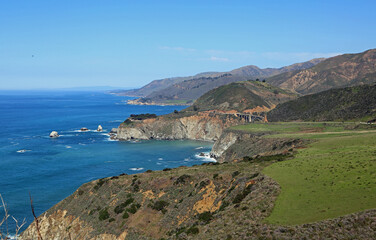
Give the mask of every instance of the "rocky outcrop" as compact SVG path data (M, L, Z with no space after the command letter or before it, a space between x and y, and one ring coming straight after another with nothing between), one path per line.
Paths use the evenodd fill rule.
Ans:
M213 146L210 155L214 158L219 162L229 162L242 160L245 157L254 157L258 155L273 155L283 153L305 145L310 141L302 139L269 138L262 137L267 133L246 132L227 129L223 133Z
M98 125L97 131L99 132L103 131L103 129L101 125Z
M52 131L49 136L52 138L56 138L60 136L59 135L57 131Z
M178 113L177 116L169 115L161 116L155 119L147 119L142 121L134 122L130 124L121 124L118 129L116 139L120 140L141 139L165 139L169 140L186 139L212 141L217 140L220 136L225 128L242 123L242 120L233 115L227 114L217 114L209 112L198 112L196 115L180 116Z
M85 131L88 131L89 129L85 127L83 127L79 130L83 132Z

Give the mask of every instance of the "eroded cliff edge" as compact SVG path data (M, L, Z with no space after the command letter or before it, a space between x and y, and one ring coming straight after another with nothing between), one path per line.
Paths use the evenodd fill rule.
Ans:
M142 139L146 140L151 139L178 140L183 139L213 141L218 140L221 135L223 130L231 126L237 125L245 122L244 120L237 117L233 114L220 114L208 111L207 112L187 113L176 113L160 116L156 118L141 120L143 121L136 121L129 124L122 123L119 127L115 139L121 140Z

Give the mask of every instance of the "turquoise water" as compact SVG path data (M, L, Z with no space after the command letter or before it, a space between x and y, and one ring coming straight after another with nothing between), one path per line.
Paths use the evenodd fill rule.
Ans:
M206 160L196 156L201 152L206 152L210 151L212 144L207 142L191 141L143 141L139 142L117 141L111 141L105 133L116 127L131 114L148 113L155 113L159 115L182 109L182 106L138 106L128 105L123 102L129 98L96 92L0 92L0 192L8 206L9 213L21 221L25 216L28 224L32 221L29 199L29 191L33 197L36 214L39 215L75 191L81 184L96 179L116 175L123 173L131 174L145 171L149 169L159 170L167 167L171 168L183 165L187 166L202 163ZM61 136L55 139L50 139L49 134L52 130L58 131ZM105 131L101 133L95 131L100 123ZM91 130L87 132L79 132L80 127L86 127Z

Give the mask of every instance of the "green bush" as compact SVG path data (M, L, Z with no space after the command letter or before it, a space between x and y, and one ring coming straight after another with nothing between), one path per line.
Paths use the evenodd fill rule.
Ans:
M127 212L134 214L136 213L138 209L136 204L132 204L128 209L127 207Z
M122 217L124 219L128 218L129 216L128 212L125 212Z
M151 207L153 209L159 211L161 211L170 204L168 202L161 200L159 200L155 202Z
M245 188L242 192L237 194L233 200L233 204L237 204L241 203L244 198L251 192L251 189L252 185L249 185L249 186Z
M105 209L101 209L103 210L99 211L99 220L102 221L108 219L110 215L109 214L107 210L107 208Z
M199 214L198 217L199 220L205 222L205 223L209 223L212 218L212 213L208 211L206 211L204 212Z
M175 182L173 183L176 185L180 184L184 184L189 180L191 179L191 176L186 174L183 175L177 178Z
M186 232L188 234L198 234L199 233L199 229L195 226L193 226L189 228Z

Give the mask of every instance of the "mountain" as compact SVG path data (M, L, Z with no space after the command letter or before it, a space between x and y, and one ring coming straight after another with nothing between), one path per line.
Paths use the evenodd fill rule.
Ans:
M123 90L118 92L116 92L116 94L125 96L138 97L144 97L150 94L155 91L161 90L176 83L200 77L211 76L215 76L219 74L220 73L214 72L203 72L205 73L200 73L193 76L183 77L178 77L166 78L158 80L155 80L144 86L138 89Z
M376 49L373 49L357 54L347 54L341 55L327 59L308 69L292 71L273 76L267 79L267 82L273 85L283 88L295 91L301 94L311 94L327 90L333 88L337 88L357 85L375 83L376 81Z
M255 78L257 77L262 78L279 74L286 72L305 69L312 67L324 60L326 58L317 58L306 62L298 63L283 67L279 68L269 68L261 69L256 66L252 65L250 65L236 69L233 70L229 72L230 74L244 76Z
M340 89L333 89L315 94L304 96L294 100L278 105L276 108L269 112L267 116L269 121L337 121L359 119L367 120L376 118L376 85L371 86L367 85L362 86L357 86Z
M197 99L192 106L182 111L188 111L193 110L204 111L213 110L230 111L234 110L238 112L242 112L246 110L250 111L253 110L267 111L274 108L277 104L297 98L297 94L275 87L263 82L255 81L244 81L227 84L211 90Z
M262 79L270 76L294 70L299 70L309 68L324 60L322 57L318 59L314 59L303 63L294 64L289 66L278 68L269 68L261 69L256 66L252 65L247 66L232 70L232 71L221 73L216 73L209 76L205 75L184 80L161 89L159 85L154 89L160 89L154 91L142 98L129 102L135 104L189 104L208 91L215 88L229 83L258 78ZM158 82L154 82L153 84L159 84Z

